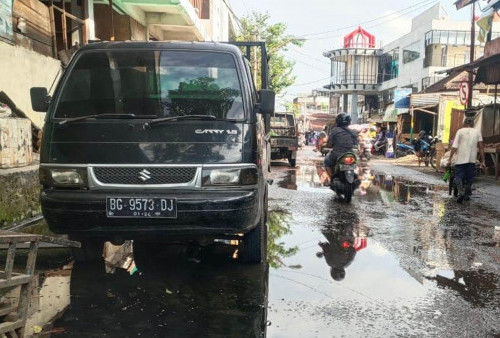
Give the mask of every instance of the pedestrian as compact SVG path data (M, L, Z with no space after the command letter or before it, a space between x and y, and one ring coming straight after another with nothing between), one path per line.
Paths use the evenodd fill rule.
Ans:
M450 155L450 160L456 153L455 176L455 182L458 192L457 202L461 204L464 199L469 201L472 191L472 186L475 175L476 162L478 150L479 149L481 160L481 166L485 168L485 158L483 140L480 131L474 128L474 117L466 117L464 121L464 127L458 130L454 139Z

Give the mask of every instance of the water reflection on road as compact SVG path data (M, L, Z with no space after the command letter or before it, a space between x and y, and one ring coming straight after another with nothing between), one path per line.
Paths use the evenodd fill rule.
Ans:
M65 328L67 335L106 336L120 337L131 336L162 337L166 336L181 337L228 337L259 337L265 334L266 325L268 269L263 265L244 265L232 259L228 251L222 245L200 253L203 258L198 261L192 260L190 254L181 247L167 247L163 253L169 259L161 258L152 259L147 265L137 267L140 271L131 276L125 269L117 269L113 275L105 273L101 261L90 264L76 264L71 281L71 307L55 325Z
M71 288L58 303L63 309L71 299L71 305L54 324L54 328L69 336L100 336L255 337L267 335L271 337L378 336L463 336L465 331L480 336L500 334L500 273L497 266L500 261L498 219L492 211L475 204L458 206L447 196L446 187L418 183L399 177L380 175L366 167L360 170L361 186L351 204L347 205L337 202L332 191L322 185L320 166L315 164L285 171L270 191L270 213L268 219L268 265L247 265L237 261L235 246L219 243L207 247L184 246L157 247L152 258L140 259L130 244L107 251L106 266L102 260L89 264L68 265L69 253L60 253L65 269L54 268L54 256L40 257L38 267L64 279L46 278L44 296L51 293L50 281L59 281L66 289L71 274ZM54 306L52 313L62 311Z

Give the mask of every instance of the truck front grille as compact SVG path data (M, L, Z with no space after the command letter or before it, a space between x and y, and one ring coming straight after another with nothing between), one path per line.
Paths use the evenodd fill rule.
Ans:
M191 182L195 177L197 169L196 167L94 167L93 169L95 176L99 182L106 184L135 185L153 185L176 184L183 184Z

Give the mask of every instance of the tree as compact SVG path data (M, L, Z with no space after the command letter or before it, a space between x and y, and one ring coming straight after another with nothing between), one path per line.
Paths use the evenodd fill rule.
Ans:
M299 105L295 103L291 102L286 102L285 104L285 108L287 112L293 112L297 118L301 113Z
M253 12L241 19L241 34L237 37L237 41L265 41L269 59L270 89L278 93L291 85L295 82L296 78L292 73L295 62L288 60L280 53L286 50L289 45L302 46L303 41L292 36L286 34L287 26L283 23L277 23L273 24L269 23L270 17L269 13L263 13ZM260 52L253 52L251 55L251 64L254 72L256 72L257 87L261 88L260 77Z

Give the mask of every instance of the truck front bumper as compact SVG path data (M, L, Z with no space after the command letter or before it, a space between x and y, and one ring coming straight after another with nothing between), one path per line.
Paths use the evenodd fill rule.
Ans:
M157 236L182 235L228 235L248 232L257 225L261 211L258 189L250 189L215 191L172 191L114 192L83 190L60 190L44 189L41 193L42 211L51 231L58 233L68 233L92 236L119 236L129 239ZM177 199L177 218L108 218L106 211L106 197L119 197L124 195L132 197L145 198L149 197L172 198Z

